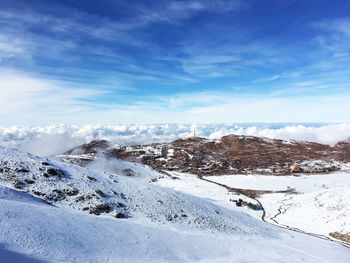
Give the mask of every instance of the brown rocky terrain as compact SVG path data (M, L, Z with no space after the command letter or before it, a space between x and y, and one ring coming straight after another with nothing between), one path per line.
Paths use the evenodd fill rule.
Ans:
M197 137L177 140L169 143L157 143L145 145L123 146L114 146L106 141L95 141L75 148L67 152L61 157L70 161L84 163L88 162L100 153L112 158L116 158L133 162L140 162L157 170L174 170L182 172L189 172L200 176L205 175L260 173L282 175L296 173L313 173L334 171L340 169L341 162L350 162L350 141L340 142L333 146L313 142L297 141L287 141L249 136L229 135L216 140Z
M345 162L350 162L350 141L348 140L346 141L342 141L337 143L333 148L333 154L334 158L338 161Z

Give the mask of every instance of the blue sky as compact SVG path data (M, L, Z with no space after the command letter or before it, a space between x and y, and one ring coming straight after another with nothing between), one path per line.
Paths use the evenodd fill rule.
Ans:
M60 123L75 124L98 123L157 123L180 122L342 122L349 121L350 111L350 2L317 0L299 1L288 0L176 1L30 1L0 1L0 106L0 125L35 125Z

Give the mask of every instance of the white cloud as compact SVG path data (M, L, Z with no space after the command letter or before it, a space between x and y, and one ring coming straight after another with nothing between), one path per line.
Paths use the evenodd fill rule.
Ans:
M194 130L198 136L216 139L229 134L236 134L258 136L262 136L272 138L278 138L286 140L292 139L312 141L329 144L334 144L339 141L350 137L350 123L316 125L286 124L268 124L263 124L132 124L110 125L86 125L82 126L70 125L59 125L31 127L0 127L0 144L6 144L37 155L45 156L62 153L71 148L96 139L105 139L117 144L123 145L140 144L155 142L171 141L180 138L185 138L193 135Z
M344 18L335 19L324 21L319 23L315 23L314 26L314 27L323 29L334 32L340 33L350 38L350 27L349 29L350 23L350 18L346 17Z
M196 10L200 11L204 9L204 6L202 2L192 2L188 3L188 2L175 1L170 3L169 8L171 10L180 11L182 12L188 10Z
M350 17L345 17L343 18L335 19L331 19L317 23L313 24L314 28L323 30L323 34L319 35L316 40L320 46L332 52L334 57L338 58L345 57L349 56L349 52L350 36Z
M57 5L53 6L56 12L58 10L66 16L57 16L47 13L37 12L32 9L23 8L20 13L18 10L0 10L0 20L9 25L15 21L21 24L21 27L29 27L35 25L45 25L45 29L58 34L61 33L72 35L82 34L99 39L128 43L129 45L138 43L137 39L130 36L127 32L136 28L146 26L152 23L178 23L202 11L213 12L227 12L241 8L243 5L241 0L223 0L217 1L199 0L194 2L182 1L171 1L154 5L139 5L136 3L133 8L135 12L131 12L128 19L117 21L109 18L83 12L63 6ZM94 24L90 23L94 20Z
M21 40L16 38L7 36L3 34L0 34L0 61L5 58L11 58L11 57L19 55L23 56L24 54L24 49L25 51L24 45Z
M171 108L164 106L163 110L168 112L169 116L180 115L179 107L183 111L180 120L175 119L182 122L237 122L331 122L340 122L347 121L350 114L350 109L347 102L350 98L349 94L345 93L341 94L319 94L315 93L303 94L294 90L294 92L290 92L288 96L271 93L261 94L240 94L234 90L232 91L218 91L214 92L209 92L180 94L168 98L164 97L163 104L172 106L178 108ZM158 118L152 122L166 122Z
M253 83L257 83L266 82L277 80L281 78L281 76L279 75L273 75L273 76L261 79L254 80Z
M89 109L93 103L89 103L82 101L85 99L90 99L102 94L106 93L106 91L86 88L79 88L69 83L59 83L44 79L27 75L19 72L7 70L2 70L0 73L0 89L1 93L0 100L0 116L4 122L18 117L23 124L25 118L31 118L34 120L46 116L61 115L67 113L72 113L81 111L82 108ZM27 120L29 124L32 121Z
M141 101L132 101L128 104L122 102L130 97L118 98L114 92L115 100L104 101L101 96L105 97L109 94L107 89L92 87L82 87L66 82L57 82L12 71L1 71L0 76L0 88L2 96L0 96L0 116L2 125L44 125L61 123L83 125L89 123L105 123L109 124L118 123L166 123L170 122L178 123L201 122L201 123L212 122L218 123L237 122L340 122L347 121L350 114L348 103L350 95L346 93L338 94L311 94L315 89L311 89L308 94L298 94L298 96L285 96L285 92L281 94L274 93L259 95L239 94L235 89L210 92L190 92L168 96L162 95L145 98ZM296 92L290 87L288 95L292 95Z
M303 82L299 82L294 85L301 87L315 86L319 84L319 82L315 81L305 81Z

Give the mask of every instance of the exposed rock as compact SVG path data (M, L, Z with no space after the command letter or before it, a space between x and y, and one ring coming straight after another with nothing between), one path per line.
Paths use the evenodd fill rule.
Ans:
M85 197L83 196L79 196L76 198L76 202L80 202L85 201Z
M328 234L334 238L344 241L348 243L350 243L350 233L344 234L343 234L339 232L332 232Z
M51 167L47 168L46 172L48 175L57 176L58 175L57 170Z
M79 192L79 190L75 188L76 189L63 189L63 192L69 196L74 196L78 194Z
M132 170L128 168L123 170L122 171L123 175L128 176L135 176L135 172Z
M106 197L106 195L100 190L98 190L94 191L100 196L102 197Z
M35 182L35 181L28 179L24 179L24 181L28 184L34 184Z
M90 209L89 213L91 214L100 215L102 213L109 213L111 211L111 207L107 204L100 204L96 206L91 208Z
M166 157L167 156L168 148L165 146L163 146L161 150L161 153L162 157Z
M119 202L117 202L116 205L116 207L120 208L121 207L125 207L125 205Z
M35 190L31 191L34 192L32 193L38 196L45 196L45 194L41 192Z
M125 218L125 214L119 212L119 214L118 212L115 216L115 218L121 219L119 218Z
M100 150L106 149L110 147L110 143L108 141L104 140L94 140L87 144L84 144L80 146L74 148L64 153L64 154L68 155L73 154L83 154L92 153L96 154L97 153L102 151Z
M45 198L49 201L57 202L62 200L66 199L65 193L62 191L58 189L54 189L51 194L45 196Z
M30 171L28 169L21 167L23 168L16 168L15 171L18 172L28 173Z
M294 164L292 165L291 165L289 169L291 171L289 172L296 173L300 173L302 171L299 166L298 166Z
M65 174L64 173L62 170L51 167L49 167L46 169L46 173L50 176L53 176L60 177Z
M19 180L15 180L13 184L13 186L17 189L22 189L25 185L25 183Z
M333 155L334 157L337 161L346 162L350 162L350 141L349 140L345 141L339 142L336 144L335 143Z
M95 177L87 176L87 178L91 181L97 181L97 179L93 178Z

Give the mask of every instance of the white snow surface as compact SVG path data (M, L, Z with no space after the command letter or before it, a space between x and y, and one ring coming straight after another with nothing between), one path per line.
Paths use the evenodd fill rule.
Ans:
M231 187L238 188L260 190L286 190L287 187L294 188L297 192L302 193L317 191L322 189L346 186L350 187L350 173L342 171L340 172L335 172L327 174L302 174L295 176L281 176L267 175L251 174L245 175L239 174L235 175L209 176L204 178L227 185Z
M205 198L205 194L201 197L197 197L157 185L149 182L149 178L157 178L176 182L181 179L165 179L166 175L159 174L149 168L136 164L123 163L124 167L134 168L136 176L130 177L105 172L90 168L85 168L51 159L47 160L4 147L0 147L0 165L11 169L24 166L29 172L19 172L15 175L22 179L31 177L36 183L26 185L21 191L13 189L9 179L4 180L4 173L0 174L0 262L107 262L151 262L347 262L350 257L350 250L336 243L285 230L262 222L244 213L220 205L218 201ZM34 188L49 194L53 187L60 189L71 187L77 188L80 194L90 194L100 188L107 196L103 198L94 198L83 204L75 202L75 196L70 196L63 200L50 205L29 194ZM117 219L113 217L113 212L95 216L79 209L83 206L104 201L111 203L119 201L125 203L129 218ZM48 161L50 166L61 169L66 173L62 178L46 178L41 176L42 161ZM125 194L124 198L114 195L112 191ZM94 177L96 181L87 180L86 175ZM185 212L188 217L175 216ZM167 221L170 215L173 221Z
M198 179L197 175L188 173L172 172L168 173L173 177L164 177L159 179L156 183L157 184L167 188L180 191L202 198L206 199L219 205L233 210L246 213L256 218L261 218L262 212L249 209L245 207L237 207L231 200L242 198L246 201L257 203L256 201L250 198L235 194L218 185L202 180ZM178 179L171 179L176 178Z
M272 223L276 223L276 220L280 224L312 233L329 236L330 232L340 232L345 234L350 233L350 226L349 222L350 216L350 173L346 164L342 171L325 174L312 174L296 176L279 176L257 175L236 175L214 176L208 177L210 180L224 184L231 187L248 189L265 190L285 190L289 187L294 189L295 194L282 194L278 193L262 195L258 198L262 203L266 211L266 220Z
M312 233L317 233L327 235L332 232L350 233L350 226L349 222L350 216L350 187L337 187L337 188L322 190L295 196L288 199L283 200L283 213L275 219L281 224L296 227Z

